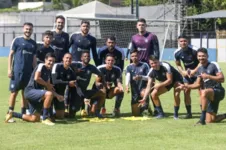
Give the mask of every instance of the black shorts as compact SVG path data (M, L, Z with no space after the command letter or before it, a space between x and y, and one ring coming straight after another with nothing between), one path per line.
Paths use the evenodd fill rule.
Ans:
M61 102L56 99L58 98L54 97L53 99L53 103L55 110L65 110L65 105L64 101L62 102L61 100ZM58 93L60 95L64 95L65 91L65 87L63 88L59 88L57 85L55 88L56 93Z
M26 75L25 77L23 73L18 73L14 72L13 75L13 76L10 80L9 90L12 92L15 92L20 90L24 90L28 83L30 78L30 76Z
M32 114L36 113L34 112L41 113L41 111L43 107L43 103L42 99L46 92L47 92L46 90L34 89L27 89L29 90L25 90L24 95L26 100L27 99L29 103L29 110L31 114Z
M225 93L225 92L224 88L216 88L212 89L214 90L214 99L213 101L209 101L208 103L207 110L208 113L213 113L217 114L219 106L220 101L224 99Z

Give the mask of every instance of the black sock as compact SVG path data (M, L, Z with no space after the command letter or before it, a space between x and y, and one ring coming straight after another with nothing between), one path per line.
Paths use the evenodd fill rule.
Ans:
M26 109L27 108L23 107L21 109L21 114L26 114Z
M206 110L203 110L201 115L200 120L202 123L205 123L206 115Z
M13 112L12 116L16 118L18 118L22 119L23 114L19 113Z
M222 114L224 115L224 118L226 118L226 114Z
M177 117L178 117L179 106L174 106L174 116Z
M49 108L44 108L43 111L43 120L47 119L49 115L48 116L49 113L48 112Z
M191 105L186 105L187 114L191 114Z
M163 111L161 106L156 106L156 110L157 110L159 115L164 115Z
M10 112L11 111L14 111L14 107L9 107Z
M95 111L95 115L99 115L100 113L100 109L96 109Z
M119 93L121 94L116 95L115 105L115 109L119 109L121 105L122 99L123 101L124 93Z
M51 107L47 110L49 110L49 116L50 118L53 117L53 107Z

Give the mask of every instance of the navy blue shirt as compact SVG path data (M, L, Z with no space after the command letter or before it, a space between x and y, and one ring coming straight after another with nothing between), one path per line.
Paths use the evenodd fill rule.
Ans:
M112 54L113 55L115 59L115 63L114 65L118 66L118 68L119 66L122 71L124 67L124 53L119 47L115 47L113 51L111 52L109 51L107 46L103 46L105 47L100 48L98 52L98 56L100 64L98 65L105 64L106 55L108 54Z
M103 65L101 65L97 67L100 71L102 74L104 78L104 81L107 82L114 84L116 87L117 85L118 84L116 83L121 82L122 78L121 75L122 73L120 68L116 66L112 66L114 67L110 70L108 70L107 71L106 66L104 63Z
M44 46L44 44L37 44L37 48L38 46L36 53L37 63L40 64L38 63L43 63L45 61L45 57L47 53L54 53L54 51L52 47L51 46L47 47Z
M149 71L149 67L147 63L139 62L137 65L133 64L128 65L126 69L126 74L129 73L130 75L130 83L132 91L133 91L133 89L137 91L141 91L144 88L146 88L147 82L147 81L142 80L138 80L136 81L132 79L137 75L145 76L147 75Z
M52 46L55 51L56 58L56 62L62 62L62 59L65 53L69 53L69 34L65 32L59 33L61 34L56 33L56 31L53 31L53 40L51 44Z
M44 64L42 63L40 63L34 70L30 78L30 80L26 88L26 90L33 89L42 89L46 88L42 85L38 83L34 80L35 74L37 72L41 72L41 78L46 82L50 81L51 79L51 70L46 68Z
M80 33L74 33L76 34L72 34L72 36L70 38L70 42L69 47L72 46L72 51L73 61L81 61L81 57L82 51L86 50L90 51L91 48L92 52L92 53L94 61L96 66L99 64L98 61L98 57L96 47L96 38L92 36L89 34L85 36L84 36Z
M216 76L217 73L222 72L219 66L216 62L208 62L207 66L200 66L198 69L197 74L200 75L203 73L210 74L208 75ZM213 80L207 79L203 80L204 85L203 83L204 88L211 88L222 87L221 83L218 82Z
M182 48L177 49L174 53L175 60L178 61L182 61L184 65L186 71L189 67L189 69L194 69L198 66L199 62L197 58L197 49L195 47L189 46L186 50L180 49Z
M78 85L83 91L86 90L89 84L91 79L91 75L94 74L100 76L101 76L101 72L93 65L89 64L86 66L83 65L82 62L72 62L72 65L71 65L75 72L76 72L76 76L77 76L76 78Z
M13 72L16 72L26 74L30 76L33 70L33 60L34 56L36 53L37 46L35 41L31 39L24 39L24 37L16 37L13 41L11 46L11 50L15 51L14 52L13 61Z
M161 62L160 65L160 69L158 70L153 70L155 69L151 68L148 74L149 77L157 80L161 82L163 82L167 80L167 78L166 74L169 73L167 74L172 74L173 78L172 84L173 84L178 81L181 81L182 77L178 71L173 67L169 64L165 62Z

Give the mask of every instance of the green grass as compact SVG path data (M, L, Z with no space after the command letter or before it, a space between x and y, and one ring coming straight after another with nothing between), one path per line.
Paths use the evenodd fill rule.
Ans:
M221 123L195 127L193 125L198 119L200 110L198 92L193 90L192 95L192 109L194 114L194 118L189 120L174 120L172 115L173 111L173 100L172 91L160 97L161 99L164 110L167 114L167 118L160 120L153 119L145 121L129 121L121 119L117 119L113 122L104 122L100 123L82 122L71 121L66 124L62 122L58 122L55 126L47 126L40 123L28 123L20 120L16 120L17 122L13 124L7 124L3 123L8 106L8 99L9 95L8 88L9 80L7 77L7 58L0 58L1 67L0 68L0 99L1 97L0 104L0 150L8 150L12 149L25 150L72 150L95 149L102 150L109 149L122 150L141 149L147 150L154 149L176 149L211 150L215 149L217 150L226 148L225 140L226 138L226 121L222 121ZM121 108L121 112L127 114L131 114L130 107L130 95L126 94ZM226 101L224 100L220 103L219 113L226 113ZM113 110L114 100L107 100L107 111L109 112ZM181 101L180 115L181 117L186 113L183 100ZM20 96L18 96L16 107L16 111L19 111L20 101ZM226 71L225 63L220 63L220 66L226 75L225 69ZM171 64L175 64L172 61Z

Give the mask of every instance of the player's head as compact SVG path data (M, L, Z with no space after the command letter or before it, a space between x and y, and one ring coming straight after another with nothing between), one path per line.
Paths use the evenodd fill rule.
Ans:
M29 22L25 22L23 26L23 29L24 35L26 38L30 38L31 35L33 31L33 24Z
M116 40L115 36L109 36L106 41L106 45L107 45L109 51L113 51L116 44Z
M208 62L208 52L206 48L199 48L197 51L197 58L201 64L204 64Z
M135 48L134 50L130 52L130 59L131 59L133 63L137 63L138 61L138 52Z
M56 28L61 31L62 30L63 30L65 23L65 18L61 15L58 16L57 15L55 20Z
M86 34L85 35L89 33L90 26L90 22L86 20L82 20L81 23L81 30L82 34Z
M178 43L181 48L184 49L188 47L188 38L184 35L180 35L178 38Z
M106 62L107 67L112 68L115 62L115 60L114 55L111 54L107 54L105 60L105 64Z
M66 53L65 55L64 53L63 62L64 66L69 67L71 65L72 61L72 54L70 53Z
M158 70L160 65L160 63L157 57L153 55L152 54L149 58L149 63L152 69L153 68L154 70Z
M90 52L88 51L83 51L81 55L81 60L84 64L88 65L86 64L89 64L90 60Z
M49 69L51 69L55 62L55 58L56 58L54 53L47 53L45 56L45 66Z
M138 30L138 32L142 34L146 32L146 20L143 18L141 18L137 20L137 25L136 26Z
M45 45L50 45L52 41L53 37L53 32L49 30L48 30L44 32L43 35L43 41Z

